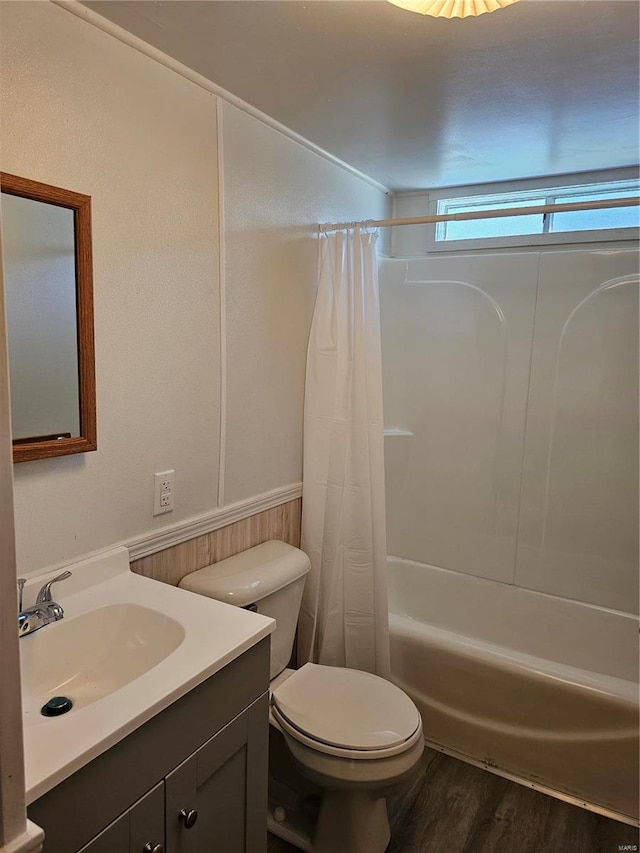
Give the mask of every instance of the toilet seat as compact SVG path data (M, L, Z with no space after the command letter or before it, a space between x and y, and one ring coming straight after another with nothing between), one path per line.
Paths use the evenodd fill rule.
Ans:
M272 694L272 710L275 720L291 737L313 749L331 755L353 759L379 759L393 756L410 749L422 736L421 718L414 704L406 694L392 683L370 673L342 668L306 664L275 689Z
M408 751L423 738L421 724L409 739L400 744L393 747L366 750L337 747L309 736L296 727L279 712L276 706L272 705L271 712L276 725L298 742L315 751L326 755L353 760L369 760L390 758Z

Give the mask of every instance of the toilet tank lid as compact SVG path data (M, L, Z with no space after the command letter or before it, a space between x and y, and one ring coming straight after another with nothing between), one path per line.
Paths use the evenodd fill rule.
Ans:
M308 556L299 549L280 541L271 540L187 575L179 583L180 587L227 603L242 607L257 602L302 577L310 570L310 562Z

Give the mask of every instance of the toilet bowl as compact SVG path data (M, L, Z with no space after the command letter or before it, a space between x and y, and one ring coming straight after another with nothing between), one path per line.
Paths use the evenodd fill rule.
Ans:
M290 754L301 773L322 790L321 804L311 838L286 826L286 816L279 822L270 821L269 830L313 853L383 853L390 839L386 805L386 793L407 776L421 756L424 746L421 717L412 700L397 686L376 675L362 671L307 663L298 670L285 668L291 654L305 577L310 567L308 557L298 549L281 542L271 541L184 577L180 587L240 606L250 606L278 621L272 637L270 699L270 725L282 735Z
M390 838L386 801L387 792L407 776L421 756L424 746L421 719L412 701L396 686L372 674L355 670L322 666L307 663L273 690L271 700L271 722L282 732L290 752L304 775L324 790L315 830L312 850L316 853L343 851L350 853L374 853L385 850Z
M421 720L416 707L406 694L390 682L366 672L306 663L299 671L294 671L271 692L271 720L282 732L292 753L311 774L325 776L329 785L342 788L349 786L385 786L411 768L422 751L423 740Z

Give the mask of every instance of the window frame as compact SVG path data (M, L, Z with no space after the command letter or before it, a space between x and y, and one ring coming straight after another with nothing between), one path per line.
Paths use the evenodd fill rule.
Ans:
M437 223L428 223L426 227L427 253L474 251L490 248L512 248L615 241L638 239L639 229L634 227L555 232L546 230L542 233L493 237L436 241ZM559 188L583 186L618 181L639 179L639 167L628 168L514 181L443 188L413 195L427 196L427 216L437 216L437 203L443 199L452 199L506 193L552 190ZM544 227L547 228L548 217Z

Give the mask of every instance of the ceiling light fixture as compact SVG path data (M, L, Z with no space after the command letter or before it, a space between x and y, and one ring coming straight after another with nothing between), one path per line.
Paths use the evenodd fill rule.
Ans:
M452 18L456 17L461 18L489 13L510 5L518 0L387 0L393 4L406 10L424 15L436 17Z

